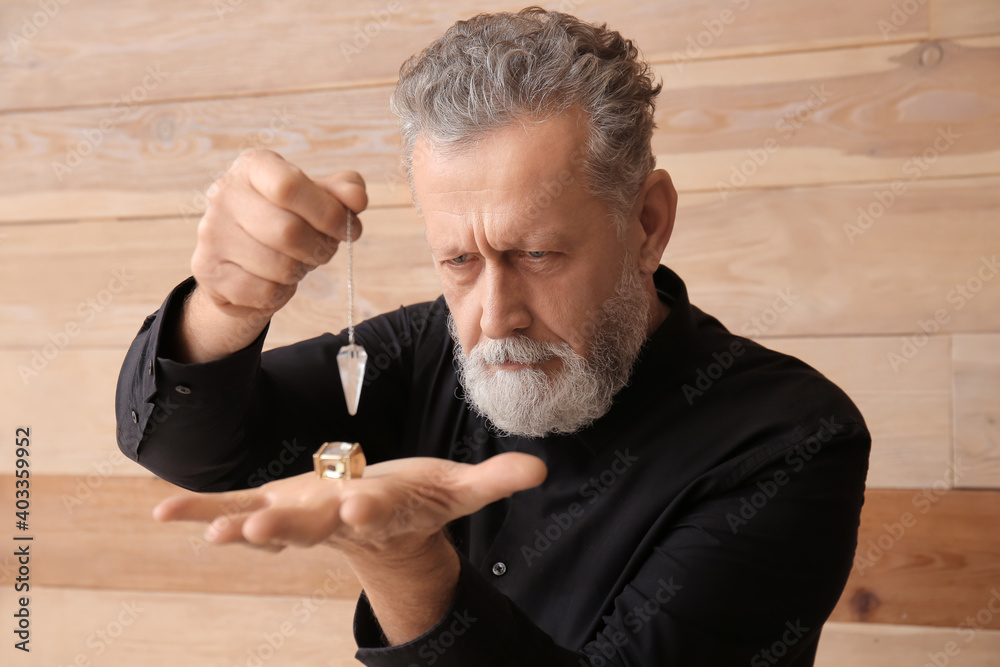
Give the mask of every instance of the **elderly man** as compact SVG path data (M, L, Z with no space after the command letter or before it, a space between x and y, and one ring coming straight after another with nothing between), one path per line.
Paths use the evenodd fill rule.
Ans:
M737 336L690 303L682 279L659 263L672 232L677 196L667 172L655 168L651 147L654 100L659 91L632 43L617 33L558 13L531 9L461 21L404 66L391 105L401 120L404 159L444 294L434 302L408 306L357 325L357 342L389 363L369 368L359 409L349 416L335 361L348 336L331 334L261 353L270 317L287 302L306 273L329 260L346 239L348 218L367 204L363 180L351 171L315 182L273 152L244 153L213 189L192 260L192 273L143 324L122 367L117 400L120 448L132 459L182 488L226 493L174 497L156 507L158 520L206 520L209 540L278 549L286 545L327 545L341 551L363 585L354 627L359 659L370 665L812 665L822 625L842 592L853 558L871 440L858 410L840 390L808 365ZM315 476L311 454L326 441L361 442L370 464L362 477L338 482ZM175 406L168 417L156 406L166 396Z

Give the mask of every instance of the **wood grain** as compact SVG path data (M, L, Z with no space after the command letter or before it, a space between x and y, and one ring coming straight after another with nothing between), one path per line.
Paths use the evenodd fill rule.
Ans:
M930 10L929 22L930 36L936 39L958 36L993 34L1000 32L1000 4L992 0L930 0L927 4Z
M971 635L958 633L953 629L924 627L830 622L824 626L814 667L919 667L932 664L931 656L949 667L995 667L1000 650L1000 630L980 630Z
M942 484L919 490L868 490L862 515L855 564L844 592L830 620L946 627L980 627L1000 630L1000 533L996 529L996 518L1000 512L1000 492L950 490Z
M215 547L202 539L204 524L193 522L159 523L152 519L152 508L167 496L189 493L164 481L151 478L106 477L92 481L70 476L40 475L32 478L31 534L35 536L32 564L32 585L148 591L187 591L279 595L313 595L318 591L333 598L356 599L361 587L337 551L327 548L301 549L291 547L277 554L238 545ZM0 581L6 587L16 574L15 558L0 557ZM9 509L13 496L13 475L0 476L4 507Z
M261 595L313 595L318 588L333 598L354 599L360 591L356 580L334 551L326 549L290 549L276 555L238 546L210 547L200 539L200 524L160 524L150 519L150 511L157 501L179 491L158 479L108 477L87 497L77 496L76 480L72 477L43 475L34 479L32 521L36 547L31 582L44 586L151 591L230 593ZM831 620L955 627L988 606L993 590L1000 588L1000 535L993 529L1000 506L1000 492L947 490L931 487L925 490L868 489L854 570ZM14 575L13 557L0 561L0 585L7 586ZM0 476L2 498L12 498L12 475ZM988 629L1000 629L1000 612L978 623Z
M145 667L175 667L179 664L206 667L265 665L269 667L351 667L361 665L353 657L357 647L351 630L355 601L310 594L296 597L83 589L33 586L31 600L32 627L31 652L27 655L13 649L12 642L4 642L0 654L3 665L39 667L113 665L141 665Z
M941 479L951 464L951 344L947 337L935 337L902 372L894 373L885 357L899 345L896 339L888 337L774 338L763 341L767 346L794 355L813 365L844 389L859 406L874 437L868 481L869 488L889 487L902 488L929 486ZM15 372L0 374L0 396L6 396L5 412L0 419L0 433L11 433L18 425L32 425L34 446L32 463L38 474L75 476L74 485L82 494L108 476L149 476L148 472L117 451L114 407L116 382L125 350L73 348L64 350L37 377L32 376L26 387ZM0 367L13 370L30 362L25 351L0 351ZM14 458L0 459L0 473L13 473ZM988 392L977 399L970 392L969 399L988 404L994 395ZM1000 487L999 475L982 481L984 486ZM969 423L972 435L978 433L979 422Z
M958 483L961 488L1000 487L1000 335L995 334L955 336L953 342L954 386L954 456L956 465L968 470L968 474Z
M75 105L107 105L141 85L148 66L158 67L167 76L144 94L146 100L249 95L315 88L334 88L393 82L403 60L428 44L454 22L484 10L518 10L524 4L507 2L478 3L467 0L441 0L419 3L367 0L334 6L299 0L276 5L259 0L225 0L208 4L194 0L176 0L168 10L145 5L122 6L109 0L84 4L60 3L54 10L33 19L40 6L28 0L11 0L0 5L2 21L18 39L4 39L5 80L0 109L48 108ZM886 36L878 21L892 18L893 0L877 0L849 5L823 0L806 5L775 0L742 1L713 6L691 0L668 3L645 0L625 4L612 0L564 0L542 4L573 12L585 20L608 21L655 59L730 56L883 42L886 37L896 40L922 38L928 34L930 12L922 2L899 28ZM34 19L39 28L24 24Z
M1000 115L1000 70L993 65L1000 54L1000 39L993 37L945 42L911 42L872 47L690 63L681 69L674 65L658 67L666 86L658 101L656 116L659 128L652 141L659 165L672 173L680 190L710 190L722 198L738 189L869 181L900 181L905 186L921 178L996 173L1000 164L1000 135L995 131Z
M858 224L858 209L875 201L872 185L742 192L725 203L708 194L682 196L675 233L663 260L686 280L693 303L715 315L736 332L758 336L921 335L920 323L944 310L942 332L991 332L1000 327L1000 281L991 279L967 299L957 293L1000 248L1000 227L995 212L1000 201L1000 177L923 181L914 185L860 235L849 238L845 229ZM71 322L80 326L68 346L126 348L143 320L188 273L195 232L194 221L150 221L7 225L0 253L0 347L22 349L30 358ZM363 215L367 227L358 248L359 315L366 317L410 303L436 297L440 292L417 217L407 209L377 209ZM344 327L346 312L343 296L344 257L310 274L291 303L275 316L269 336L271 345L295 341ZM132 277L124 289L107 295L118 270ZM779 314L773 307L786 291L792 305ZM99 313L87 300L99 298L105 302Z
M350 629L354 603L346 600L316 600L275 596L217 595L41 587L34 592L35 634L30 664L72 665L79 655L93 664L172 667L180 662L205 667L242 664L267 656L266 664L278 667L321 664L327 667L344 667L361 664L352 659L356 648ZM951 641L957 654L948 656L948 667L995 667L1000 647L1000 630L980 630L968 641L953 629L927 627L828 622L824 627L816 662L817 667L911 667L929 663L929 656L943 653ZM11 665L23 664L24 656L5 643L0 654ZM131 623L121 627L120 618Z
M950 340L943 336L932 339L903 371L894 372L886 356L898 351L899 340L889 337L803 338L770 339L762 341L766 346L797 357L816 368L843 389L861 410L873 438L867 482L868 488L910 488L929 487L943 479L947 481L952 465ZM995 476L987 486L1000 489L1000 476Z
M724 203L741 189L879 181L874 190L884 190L896 181L906 190L925 179L1000 173L1000 70L993 66L1000 56L1000 37L949 42L910 43L665 65L657 69L666 87L659 100L653 146L660 166L670 171L680 192L709 191ZM0 131L7 159L0 163L0 222L182 216L197 219L204 208L203 190L225 170L243 147L275 149L317 179L347 168L359 171L371 186L373 206L407 204L410 194L398 164L398 134L388 109L390 85L237 98L164 102L116 112L103 107L1 114Z

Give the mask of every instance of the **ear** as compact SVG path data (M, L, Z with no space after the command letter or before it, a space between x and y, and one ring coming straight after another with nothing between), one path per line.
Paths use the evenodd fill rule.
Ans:
M669 174L664 169L657 169L650 174L643 184L638 195L634 215L638 217L636 231L640 233L640 242L636 255L638 265L644 273L653 274L659 265L663 254L671 236L674 224L678 197Z

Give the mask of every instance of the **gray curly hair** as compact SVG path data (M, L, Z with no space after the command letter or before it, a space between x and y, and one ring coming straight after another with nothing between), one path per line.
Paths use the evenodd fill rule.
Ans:
M443 149L464 149L488 133L525 120L543 120L576 107L582 109L589 120L590 133L581 165L589 192L605 201L623 233L628 214L643 182L656 165L651 146L655 98L661 90L633 43L605 25L595 26L564 13L530 7L515 13L481 14L451 26L444 35L404 63L390 105L400 122L403 165L413 192L413 151L418 136Z

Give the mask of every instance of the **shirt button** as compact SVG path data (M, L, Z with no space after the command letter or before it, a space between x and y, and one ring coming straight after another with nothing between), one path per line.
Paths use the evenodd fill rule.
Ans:
M152 359L150 359L148 365L148 375L152 375L154 371L154 363Z
M507 569L505 563L501 562L496 562L492 567L492 571L494 575L499 576L497 577L504 575Z
M179 385L175 387L175 389L178 393L186 395L191 393L191 389L186 386L182 385Z
M137 414L133 409L131 412L131 416L134 423L138 423L138 418Z

